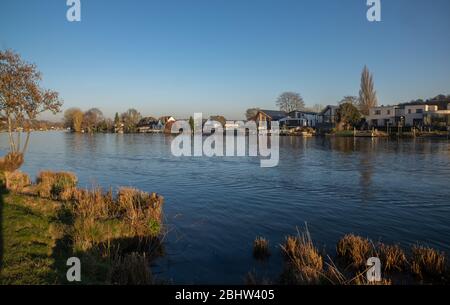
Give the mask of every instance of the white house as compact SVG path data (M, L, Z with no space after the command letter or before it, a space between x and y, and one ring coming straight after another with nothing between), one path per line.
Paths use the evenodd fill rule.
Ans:
M447 109L438 110L434 112L429 112L425 113L424 120L424 125L427 126L432 126L440 128L447 128L449 131L450 125L450 102L447 107Z
M436 105L431 105L423 104L421 105L405 105L404 108L405 126L423 126L424 124L424 117L428 114L433 113L438 111L438 106Z
M384 106L374 107L370 109L370 112L366 119L370 127L380 127L395 126L418 127L431 125L433 118L448 115L449 110L438 110L438 106L422 103L418 104L406 104L398 106Z
M369 109L369 114L366 118L367 124L368 122L369 127L378 127L397 126L399 121L400 121L403 114L403 110L398 106L380 106L374 107Z
M319 116L318 113L314 112L306 111L295 111L291 112L285 117L279 120L280 126L289 128L302 127L316 127L317 124L319 120Z

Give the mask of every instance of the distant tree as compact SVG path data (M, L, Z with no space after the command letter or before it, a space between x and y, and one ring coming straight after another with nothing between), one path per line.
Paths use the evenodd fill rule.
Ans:
M194 117L190 116L189 121L190 129L191 127L191 132L194 132L195 123L193 118Z
M124 131L127 133L133 133L137 131L137 126L142 117L140 113L135 109L131 108L121 115L121 120L124 125Z
M82 131L83 121L83 116L84 116L82 112L80 110L79 112L75 112L73 116L73 131L77 132L81 132Z
M77 132L81 132L82 128L83 120L83 112L78 108L70 108L65 111L64 116L64 125L66 128L70 128L72 131Z
M100 121L97 127L97 131L100 132L104 132L102 133L114 131L114 125L115 125L113 121L109 118L105 118L101 121Z
M43 89L41 85L42 76L35 65L23 61L18 54L8 50L9 51L0 51L0 118L5 121L7 126L9 137L10 152L4 160L11 158L17 161L14 166L8 167L10 171L18 168L22 165L25 152L27 151L31 130L29 127L39 114L46 111L50 111L55 114L60 111L62 103L57 92L49 90ZM28 125L28 128L25 142L22 147L21 138L22 133ZM17 133L13 133L15 127L21 127Z
M73 113L75 109L76 108L68 108L64 113L63 124L65 128L72 128L73 124Z
M103 113L97 108L92 108L85 112L83 118L83 126L86 131L90 132L94 132L98 131L98 124L104 119L103 117Z
M361 86L359 94L359 109L363 115L369 115L370 108L377 106L377 101L376 92L374 88L373 76L368 69L366 65L362 71L361 82Z
M359 101L358 97L354 96L344 96L342 100L338 103L341 104L349 103L355 106L357 106L359 105Z
M319 104L315 104L311 109L313 112L317 112L318 113L322 111L325 107L323 105Z
M278 98L276 102L276 104L280 109L281 111L290 112L298 110L301 110L305 108L305 104L302 97L298 93L290 92L283 92Z
M245 115L247 120L253 120L256 116L258 112L261 109L259 108L250 108L246 110L246 114Z
M336 112L338 122L341 127L347 130L348 129L355 126L359 123L361 119L361 115L357 107L354 105L350 103L342 103L339 107Z
M223 116L218 115L214 116L211 116L210 119L211 120L219 122L223 127L225 126L226 122L226 118Z
M431 101L441 100L445 100L447 98L446 95L442 94L440 94L438 95L430 100L433 100Z
M117 127L120 123L120 118L118 112L115 113L114 123Z

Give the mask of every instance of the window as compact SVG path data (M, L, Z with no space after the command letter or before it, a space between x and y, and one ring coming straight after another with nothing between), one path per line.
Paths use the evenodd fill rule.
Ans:
M391 110L387 110L387 115L391 115Z
M416 113L419 114L423 113L423 109L416 109Z
M375 115L381 115L381 110L375 110Z
M411 114L412 113L411 109L408 109L408 114Z

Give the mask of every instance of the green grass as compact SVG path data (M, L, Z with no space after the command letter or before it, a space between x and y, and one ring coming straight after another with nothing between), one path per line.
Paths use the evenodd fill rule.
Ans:
M58 271L59 260L54 254L55 243L59 236L58 227L55 223L56 216L59 208L57 204L50 201L44 202L38 199L25 196L6 194L3 192L1 195L2 215L3 218L1 232L3 235L3 256L2 267L0 271L0 284L56 284L60 275Z

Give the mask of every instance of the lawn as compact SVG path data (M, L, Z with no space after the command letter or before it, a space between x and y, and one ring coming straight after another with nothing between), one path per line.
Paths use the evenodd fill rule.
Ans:
M58 283L60 277L64 275L58 272L61 263L61 259L56 256L56 242L62 234L62 228L59 224L57 216L61 206L55 202L29 196L9 194L2 189L0 202L2 211L1 231L3 243L2 256L2 263L0 271L0 284L54 284Z

